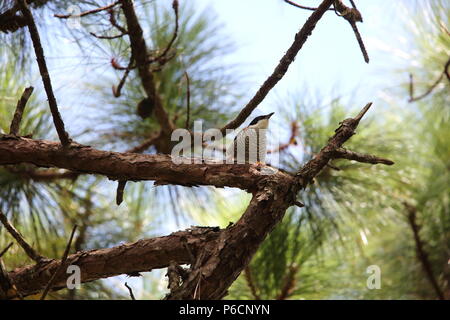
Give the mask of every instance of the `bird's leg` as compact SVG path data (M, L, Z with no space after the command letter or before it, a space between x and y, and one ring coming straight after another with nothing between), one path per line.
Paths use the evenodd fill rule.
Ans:
M260 161L256 161L254 164L257 168L261 168L261 167L265 166L265 163Z

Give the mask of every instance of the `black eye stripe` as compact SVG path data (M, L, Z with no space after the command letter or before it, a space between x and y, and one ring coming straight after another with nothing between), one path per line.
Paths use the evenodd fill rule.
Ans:
M260 120L266 118L263 116L259 116L254 119L252 121L249 125L253 125L255 124Z

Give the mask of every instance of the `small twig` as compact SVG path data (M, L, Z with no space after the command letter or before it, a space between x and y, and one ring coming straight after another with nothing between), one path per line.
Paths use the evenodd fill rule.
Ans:
M130 296L132 300L136 300L131 287L126 283L128 282L125 282L125 287L128 289Z
M170 50L174 43L178 35L179 25L179 14L178 10L179 6L178 0L173 0L172 5L173 10L175 15L175 28L171 39L166 47L162 53L156 57L151 59L149 59L148 63L153 63L151 62L159 61L163 63L167 62L168 59L165 59L165 58L167 54Z
M54 124L56 128L60 141L63 146L68 146L71 142L67 132L65 130L65 126L58 109L57 103L53 91L48 69L46 63L43 49L42 47L38 30L31 12L28 7L26 0L18 0L18 3L23 14L27 21L29 31L33 44L41 76L47 96Z
M406 202L402 202L408 214L407 217L410 226L413 233L414 240L415 242L417 259L419 260L422 266L423 270L435 292L437 296L440 300L446 300L436 278L434 275L431 263L423 241L420 235L420 226L417 222L417 208L414 206Z
M114 14L114 10L110 9L109 8L108 12L110 16L110 23L116 28L124 34L128 34L128 32L125 28L118 24Z
M292 145L297 145L297 141L296 138L298 134L298 125L296 121L292 121L291 126L291 133L288 142L283 144L280 144L277 148L270 150L267 151L268 154L278 152L284 151Z
M426 97L431 94L438 85L441 82L445 75L449 82L450 80L450 75L449 71L450 65L450 57L444 66L444 70L442 72L433 84L422 94L418 96L414 97L414 81L413 76L411 73L409 76L410 80L409 85L409 93L410 97L408 101L409 102L414 102L422 99Z
M124 191L127 181L126 180L122 180L118 182L118 184L116 196L116 204L119 205L122 203L123 199Z
M13 244L13 242L11 242L7 247L0 252L0 258L8 251Z
M283 287L281 289L279 294L277 298L277 300L286 300L292 293L295 289L296 283L296 275L298 271L298 266L294 265L291 265L288 270L287 274L285 275Z
M122 33L114 36L101 36L96 34L92 32L89 33L96 38L101 39L105 39L110 40L120 38L126 35L126 33Z
M57 276L62 270L65 266L65 263L67 259L70 249L71 245L77 226L78 225L75 225L72 230L70 237L64 252L61 262L59 266L50 279L46 286L40 299L41 300L45 300L46 297L49 291L52 287L55 280Z
M188 74L186 70L184 73L186 79L187 95L186 101L187 107L187 114L185 127L188 131L190 127L190 79Z
M283 1L295 7L302 9L314 11L318 9L315 7L310 7L301 5L289 0L285 0ZM329 8L331 9L327 9L329 10L333 10L333 8Z
M357 27L355 22L350 22L350 24L354 32L354 33L359 45L365 61L367 64L370 61L367 50L366 51L365 45L363 41L359 31Z
M134 64L134 60L131 56L128 66L125 69L125 71L117 87L117 88L113 86L113 94L116 98L120 96L121 95L121 91L129 74L133 64Z
M365 106L359 113L354 119L353 117L353 121L356 121L356 127L359 123L359 122L367 112L369 110L373 103L371 102L370 102L365 105Z
M365 62L369 64L369 57L360 33L356 25L356 22L363 22L362 15L356 7L355 3L351 0L352 9L344 5L341 0L336 0L334 7L344 19L348 21L351 26L359 45L361 51L364 57Z
M344 148L340 148L335 151L335 153L333 157L337 159L340 158L351 160L353 160L359 162L374 164L379 164L392 165L395 163L394 162L388 159L382 158L380 158L376 156L367 154L363 154L351 151Z
M37 263L41 262L44 258L43 256L42 256L38 253L27 243L23 237L17 230L8 220L5 214L3 214L0 210L0 220L2 224L3 224L5 228L19 244L23 249L29 257Z
M98 8L83 12L79 14L74 15L70 15L54 14L54 18L55 17L62 19L65 19L77 17L81 17L92 14L96 13L113 8L115 6L119 3L119 1L115 1L115 2L103 7Z
M254 280L252 274L251 269L249 265L247 265L247 266L244 270L244 276L246 280L247 284L248 288L249 287L253 297L256 300L261 300L261 298L258 293L258 291L254 282Z
M198 300L201 300L201 285L202 275L200 272L198 275L198 281L195 287L195 289L193 295L193 300L195 300L197 296L197 292L198 294Z
M340 168L329 163L326 165L326 166L333 170L337 171L341 171L341 170Z
M10 128L10 134L13 135L18 135L19 131L20 125L25 107L34 89L33 87L27 87L22 94L22 95L18 102Z

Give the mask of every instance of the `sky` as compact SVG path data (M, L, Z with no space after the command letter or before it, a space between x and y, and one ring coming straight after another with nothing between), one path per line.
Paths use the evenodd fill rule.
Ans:
M376 0L365 0L356 2L365 22L358 25L371 59L369 64L365 63L356 39L350 26L343 18L339 17L332 11L327 12L318 24L284 77L269 94L255 112L254 116L273 111L285 96L295 93L311 96L320 96L322 100L328 101L338 96L357 104L354 109L362 108L369 101L376 101L382 94L380 90L387 86L399 84L386 82L387 72L392 72L393 61L403 54L402 33L399 17L404 1ZM247 102L271 73L284 53L292 43L295 35L312 12L296 8L280 0L195 0L196 10L210 12L223 25L221 33L235 44L235 50L222 59L226 63L239 66L239 73L244 75L243 79L246 95L242 101L243 104ZM106 53L91 57L90 64L74 59L74 41L63 34L58 36L62 46L47 51L48 63L63 114L74 111L76 115L71 122L72 127L84 128L83 119L76 112L75 104L91 104L89 88L83 88L84 92L81 96L78 91L89 76L91 70L102 69L106 72L110 71L110 56ZM320 0L302 0L301 4L312 6L318 5ZM50 23L63 27L60 22L49 18ZM170 1L160 3L170 5ZM405 0L409 3L413 0Z
M357 24L366 45L371 59L369 64L365 63L350 25L342 18L330 11L322 18L284 77L263 103L263 108L269 108L278 96L297 90L328 95L354 96L356 90L361 98L372 99L377 95L377 90L385 78L381 70L391 62L379 48L387 48L399 52L400 50L398 23L394 24L401 8L399 1L381 0L355 1L365 21ZM272 71L284 53L290 47L294 36L312 12L293 7L281 0L218 0L197 0L198 5L206 10L213 10L218 13L219 20L224 23L224 31L237 45L237 50L228 58L231 62L243 65L250 78L250 93L254 93ZM304 0L298 3L313 7L321 2L317 0ZM360 101L361 107L368 101Z

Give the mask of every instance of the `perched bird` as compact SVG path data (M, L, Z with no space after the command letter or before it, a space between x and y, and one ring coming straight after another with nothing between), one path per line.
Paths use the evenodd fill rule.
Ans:
M227 162L243 164L255 163L264 164L267 151L266 148L266 133L269 123L269 119L274 113L269 113L271 114L256 117L250 122L249 126L240 131L235 138L233 142L226 150Z

